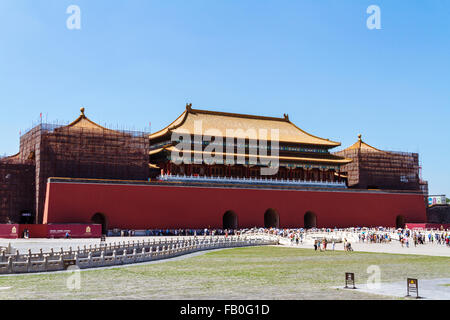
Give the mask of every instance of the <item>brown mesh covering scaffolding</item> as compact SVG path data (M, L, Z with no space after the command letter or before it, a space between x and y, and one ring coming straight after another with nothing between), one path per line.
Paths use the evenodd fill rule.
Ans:
M28 161L22 162L12 158L0 159L0 223L27 223L31 221L22 219L29 216L34 210L33 196L34 190L34 178L35 170L34 163Z
M33 190L34 200L35 223L42 223L47 180L51 177L87 178L102 179L147 180L149 176L148 154L149 146L148 134L141 132L112 130L104 128L91 122L84 115L84 108L80 119L85 122L81 124L77 121L69 125L39 124L21 137L20 142L20 151L16 158L20 161L32 161L35 166L34 184L36 188Z
M345 157L353 160L352 162L341 167L342 171L347 173L348 178L348 186L357 188L370 189L414 190L427 192L427 183L421 180L420 173L419 157L417 153L386 151L379 150L363 142L360 135L358 142L346 149L335 153L337 155Z

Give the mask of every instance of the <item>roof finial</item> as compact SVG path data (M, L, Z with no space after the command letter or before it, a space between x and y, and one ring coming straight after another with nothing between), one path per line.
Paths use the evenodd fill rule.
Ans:
M288 114L284 114L284 119L288 121L289 121L289 115Z
M85 116L84 111L85 113L85 108L83 107L80 108L81 116Z
M361 141L362 141L362 135L360 134L358 134L358 140Z
M187 103L186 106L186 110L190 111L192 108L192 103Z

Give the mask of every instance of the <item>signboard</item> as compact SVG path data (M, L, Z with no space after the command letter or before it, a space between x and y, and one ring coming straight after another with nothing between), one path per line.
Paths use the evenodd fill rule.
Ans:
M17 224L4 224L0 225L0 238L4 238L13 239L19 238L19 225Z
M355 284L355 280L354 273L345 273L345 287L343 288L350 288L349 285L353 286L352 287L351 289L356 289Z
M407 297L411 296L410 293L415 293L417 299L418 297L419 299L418 288L418 280L416 279L411 278L407 278Z
M444 195L432 195L428 197L428 204L429 206L438 205L445 205L446 203L446 196Z
M70 238L100 238L102 231L102 226L97 224L66 224L68 225L62 224L48 224L48 231L47 238L64 238L68 234Z

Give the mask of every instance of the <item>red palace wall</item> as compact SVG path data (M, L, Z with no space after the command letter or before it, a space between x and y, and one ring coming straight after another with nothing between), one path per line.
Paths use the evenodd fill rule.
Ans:
M44 223L90 223L94 214L101 213L106 217L109 229L116 228L142 229L189 228L222 228L223 214L230 209L237 214L239 228L264 226L264 214L268 208L273 208L279 215L280 228L304 227L304 213L311 211L317 215L317 227L386 226L396 226L396 218L399 214L405 217L405 222L426 222L425 200L422 194L399 193L343 191L278 190L260 189L216 188L157 185L144 185L70 182L48 182L44 218Z

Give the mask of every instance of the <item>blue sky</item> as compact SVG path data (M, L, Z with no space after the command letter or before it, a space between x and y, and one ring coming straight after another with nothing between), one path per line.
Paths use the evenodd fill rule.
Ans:
M104 125L139 130L159 130L183 112L186 103L191 102L195 108L282 117L283 113L288 113L291 121L310 133L341 142L345 147L355 142L359 132L367 143L380 149L419 152L423 168L423 177L428 180L431 194L450 194L449 146L450 92L450 0L339 1L323 0L296 1L278 0L164 0L159 1L143 0L111 1L101 0L0 0L0 102L2 119L0 129L0 154L15 154L18 150L20 133L39 120L40 112L49 122L74 120L78 115L80 107L85 106L88 117ZM67 7L73 4L81 8L81 30L70 30L66 28ZM381 30L369 30L366 25L368 5L377 4L381 10Z

